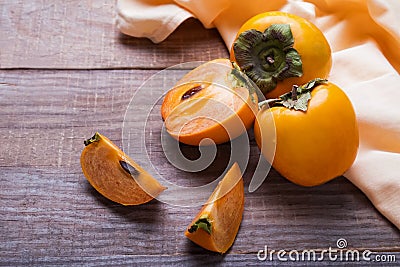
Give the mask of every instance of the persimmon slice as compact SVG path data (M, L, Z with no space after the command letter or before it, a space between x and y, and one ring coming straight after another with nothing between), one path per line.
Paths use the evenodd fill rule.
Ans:
M206 63L198 67L187 74L166 94L161 109L161 114L165 122L165 126L168 133L173 137L183 143L191 145L207 145L213 142L217 144L223 143L237 137L252 126L258 108L257 103L257 96L252 85L247 83L242 73L234 68L228 59L218 59Z
M244 209L244 190L243 181L240 169L237 163L235 163L220 182L210 197L208 201L202 208L188 227L185 232L185 236L195 243L208 250L221 253L225 253L233 244L241 223Z
M122 151L106 137L96 132L93 137L85 141L85 147L81 155L81 165L84 175L92 186L101 194L105 197L113 201L123 205L138 205L148 202L157 196L166 189L154 178Z

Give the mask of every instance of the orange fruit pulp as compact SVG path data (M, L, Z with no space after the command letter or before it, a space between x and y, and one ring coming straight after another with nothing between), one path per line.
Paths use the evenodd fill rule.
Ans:
M238 232L242 219L244 207L244 190L243 181L240 169L236 162L229 170L220 182L210 197L206 205L203 206L185 232L185 236L198 245L208 250L221 253L225 253L232 245Z
M164 120L166 129L171 136L183 143L191 145L208 145L214 143L218 144L226 142L238 136L243 133L252 126L258 109L257 102L257 96L255 92L243 86L238 86L235 76L233 74L233 68L231 62L227 59L218 59L206 63L193 70L183 77L166 95L162 104L161 113Z

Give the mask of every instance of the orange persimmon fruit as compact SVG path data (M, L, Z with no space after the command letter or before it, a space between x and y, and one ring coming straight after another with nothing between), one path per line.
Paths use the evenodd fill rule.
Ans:
M240 71L233 67L229 59L217 59L203 64L188 73L165 95L161 108L161 115L165 122L165 126L168 133L173 137L183 143L190 145L208 145L212 143L221 144L239 136L253 125L256 113L258 109L257 103L258 99L254 88L254 84L244 75Z
M332 64L331 48L321 30L309 21L296 15L278 11L271 11L254 16L242 25L231 48L231 60L236 62L243 72L251 78L257 85L267 98L275 98L287 92L294 84L304 84L315 78L327 78L330 72Z
M123 205L138 205L148 202L157 196L166 189L154 178L122 151L106 137L96 132L90 139L85 140L85 146L80 159L82 170L86 178L93 187L102 195L110 200Z
M293 91L281 96L278 104L270 104L271 108L262 107L257 115L254 127L254 133L256 141L264 156L280 174L292 182L304 186L314 186L322 184L341 175L350 168L356 157L359 144L358 128L354 109L346 94L336 85L325 80L318 79L299 87L293 87ZM271 148L275 148L275 154L271 155Z
M236 162L229 170L224 177L219 183L207 202L202 208L188 227L185 232L185 236L198 245L208 250L221 253L225 253L232 245L238 232L242 219L244 207L244 190L243 181L240 169Z

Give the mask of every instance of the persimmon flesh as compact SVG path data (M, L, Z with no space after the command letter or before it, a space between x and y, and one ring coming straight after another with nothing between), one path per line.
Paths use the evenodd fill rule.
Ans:
M236 162L229 170L220 182L206 203L195 217L185 232L185 236L198 245L208 250L221 253L225 253L232 245L238 232L242 219L244 207L244 190L243 181L240 169Z
M154 178L122 151L112 142L106 137L96 132L93 137L85 141L85 146L80 159L82 170L86 178L89 182L101 195L117 203L124 205L138 205L148 202L157 196L166 189Z
M171 136L183 143L191 145L207 145L213 143L220 144L235 138L252 126L258 109L256 92L241 82L240 73L232 67L231 62L227 59L218 59L206 63L193 70L183 77L166 95L162 104L161 110L161 114L165 122L166 129Z

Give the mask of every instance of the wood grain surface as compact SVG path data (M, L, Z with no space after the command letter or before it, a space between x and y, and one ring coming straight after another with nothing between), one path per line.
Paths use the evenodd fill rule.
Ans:
M249 193L247 189L259 155L252 132L248 133L251 146L249 163L244 175L246 194L244 218L235 243L225 256L208 252L190 242L183 235L185 229L200 208L173 206L154 200L144 205L133 207L120 206L104 198L89 185L82 173L79 161L84 139L99 131L107 136L119 146L123 145L122 129L128 105L143 83L160 70L180 63L226 57L228 53L216 30L205 30L199 22L192 19L186 22L163 43L158 44L120 34L113 23L115 1L4 1L0 2L0 244L0 266L52 266L56 265L75 266L151 266L164 265L187 266L238 266L275 265L298 266L345 265L350 263L337 261L305 262L258 261L257 252L266 246L272 250L301 250L312 249L320 252L330 247L335 248L339 237L347 240L347 249L370 250L376 254L395 255L397 264L400 262L400 232L376 210L363 193L342 176L324 185L312 188L300 187L290 183L272 169L263 185L255 193ZM230 145L218 145L218 156L213 166L199 173L191 175L175 168L166 160L160 145L160 117L158 111L160 102L156 102L142 134L150 152L150 160L170 181L185 185L202 185L221 173ZM168 70L163 73L172 80L183 74L186 70ZM186 155L195 155L199 152L192 147L181 146ZM150 85L149 94L162 93L163 88ZM364 266L372 263L360 261L350 265ZM374 266L385 264L374 262ZM393 267L396 263L386 263Z
M162 68L188 61L204 61L221 57L227 57L228 53L221 39L216 30L204 30L201 24L193 19L187 21L184 27L179 27L176 32L165 41L157 45L146 39L133 38L122 34L117 30L114 22L115 12L115 1L104 0L92 1L66 1L38 0L34 1L10 0L2 0L0 23L0 46L2 50L0 57L0 67L5 68L36 68L79 69L138 68L143 69Z

